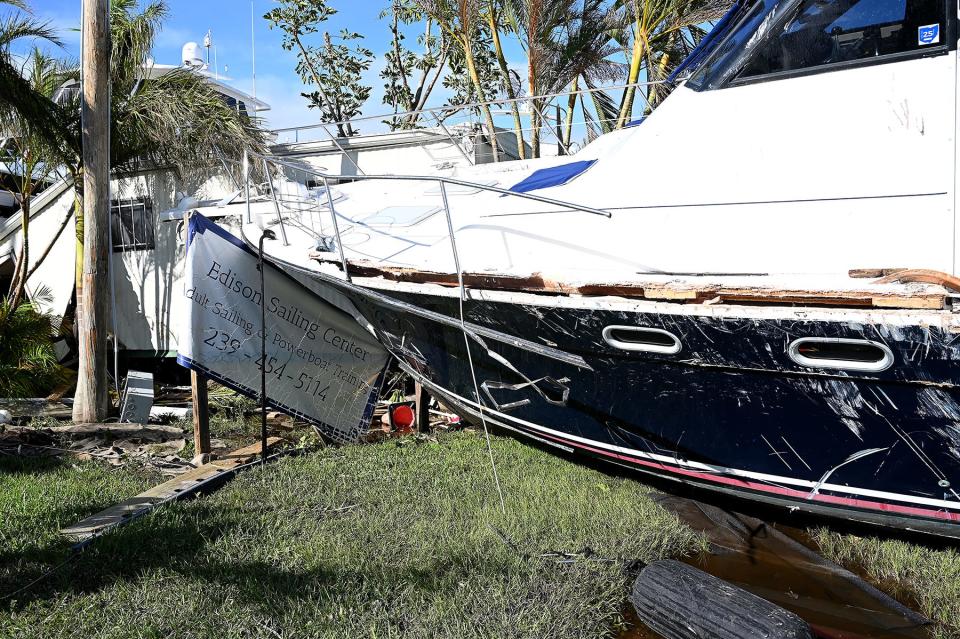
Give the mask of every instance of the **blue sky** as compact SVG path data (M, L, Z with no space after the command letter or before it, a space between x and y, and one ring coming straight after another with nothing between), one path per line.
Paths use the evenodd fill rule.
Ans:
M251 14L252 9L256 57L256 95L271 105L272 110L263 114L270 128L276 128L317 123L316 112L307 108L305 99L300 96L303 86L295 72L296 54L282 50L280 32L270 29L262 16L277 3L273 0L167 0L170 16L157 39L154 55L156 63L179 64L182 45L190 40L201 44L207 30L211 29L220 73L230 78L229 83L247 93L252 93ZM390 46L389 24L378 16L390 0L331 0L327 3L338 11L322 28L334 34L345 28L365 35L364 44L378 56L365 78L365 84L373 87L372 95L364 109L364 115L387 113L390 109L381 103L384 83L378 76L384 65L383 55ZM36 16L51 23L59 32L69 56L79 56L79 33L71 30L79 27L81 0L28 0ZM522 64L523 54L516 42L506 44L508 58ZM446 96L439 82L430 102L440 104ZM408 43L415 47L415 33L408 36Z

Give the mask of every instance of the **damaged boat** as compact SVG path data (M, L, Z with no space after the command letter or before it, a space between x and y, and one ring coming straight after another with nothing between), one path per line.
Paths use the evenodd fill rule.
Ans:
M571 156L458 168L428 176L350 176L351 182L272 159L268 195L249 199L241 232L254 247L268 227L278 238L264 242L268 259L366 324L413 377L460 414L552 446L722 493L798 510L960 538L960 286L957 213L957 7L941 0L749 0L737 4L683 66L673 93L639 125L606 134Z

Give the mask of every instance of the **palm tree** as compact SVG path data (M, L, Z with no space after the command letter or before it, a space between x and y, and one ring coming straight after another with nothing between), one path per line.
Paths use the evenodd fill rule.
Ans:
M529 102L531 113L531 157L540 157L540 130L543 118L543 110L546 105L544 100L531 97L549 93L555 88L559 79L559 53L562 48L562 40L563 29L573 12L574 0L509 0L509 6L511 17L528 57L527 82L527 89L531 98Z
M240 160L245 149L261 152L265 149L265 136L255 119L229 105L204 75L186 68L175 69L157 77L149 78L149 59L156 35L169 12L163 0L154 0L136 14L137 0L111 0L111 163L114 170L124 174L146 167L170 166L181 173L207 171L217 157Z
M64 143L51 147L44 125L37 125L14 111L11 118L8 133L15 151L8 165L12 170L21 211L21 250L15 268L9 296L11 308L17 308L23 298L28 276L46 256L46 251L31 269L29 257L30 243L29 239L30 207L33 194L56 172L57 168L69 155ZM21 70L21 75L28 83L34 93L52 102L65 83L76 76L75 68L34 48L28 56Z
M477 67L474 47L481 26L479 0L416 0L421 10L438 24L458 46L462 54L468 75L480 102L479 108L487 126L494 162L499 161L499 156L496 132L491 111L489 105L485 100L486 93Z
M610 59L619 51L612 41L612 35L618 28L618 15L605 0L583 0L580 10L569 20L564 41L557 64L558 92L562 86L569 86L562 144L566 148L570 147L572 140L573 118L581 80L588 90L622 80L625 74L624 65ZM616 118L606 93L591 90L588 94L596 111L600 129L605 131L611 128Z
M727 0L617 0L616 7L625 9L630 21L629 34L622 38L623 44L628 44L631 51L627 81L631 85L624 90L615 127L620 128L628 122L632 113L637 84L641 72L645 72L647 82L655 83L665 80L682 57L704 33L697 25L719 18L731 3ZM647 93L648 108L664 98L669 89L652 83Z
M519 159L525 159L525 148L519 106L516 100L516 93L513 80L507 64L499 32L506 26L504 0L487 0L483 12L484 17L491 35L494 52L501 78L502 89L508 98L513 119Z
M117 176L130 175L149 167L171 167L180 174L193 174L208 171L218 158L240 160L245 149L263 153L266 147L265 138L255 119L229 105L204 75L187 68L174 69L156 77L150 77L149 59L156 35L169 12L163 0L155 0L136 13L138 0L111 0L111 27L110 89L111 95L111 167ZM83 167L80 146L80 107L76 102L69 109L69 145L78 151L68 166L77 194L74 207L77 223L77 283L82 265L82 183Z
M59 364L51 337L59 328L56 319L41 312L30 302L12 306L10 299L2 299L0 303L0 394L5 397L34 397L47 393L57 384L65 381L66 371Z

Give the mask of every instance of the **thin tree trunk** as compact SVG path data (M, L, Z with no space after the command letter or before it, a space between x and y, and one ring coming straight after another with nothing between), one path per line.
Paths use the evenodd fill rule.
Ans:
M503 51L499 33L496 24L496 16L491 5L487 10L488 25L491 31L494 49L501 75L501 79L507 96L509 100L513 119L519 159L525 159L524 139L518 103L515 101L516 96L510 76L508 66Z
M437 80L442 73L448 50L447 39L443 38L440 51L439 64L436 68L436 74L427 86L427 81L434 66L422 69L420 80L413 96L411 111L420 111L425 105L434 87ZM433 49L431 45L432 27L432 20L427 18L425 29L424 39L425 47L424 56L432 56ZM419 118L420 113L414 113L406 118L404 128L413 128Z
M485 101L485 97L478 73L476 69L475 62L472 51L470 40L466 38L460 41L464 48L465 58L467 69L473 83L478 96L481 112L486 122L493 155L493 162L499 162L499 157L498 146L496 136L496 131L489 105Z
M420 97L416 103L416 110L419 111L425 108L427 101L443 71L449 52L449 46L444 46L441 52L441 56L439 62L435 75L426 88L420 95ZM410 124L411 128L419 119L421 113L415 113L411 117Z
M570 148L572 136L573 118L576 102L578 87L579 76L573 78L571 85L571 91L568 97L567 110L564 127L564 140L563 144L566 149Z
M24 256L22 250L21 251L17 258L7 295L8 299L12 300L15 295L21 274L24 268L23 259L24 261Z
M641 35L639 24L635 25L634 43L627 82L629 86L624 91L623 97L620 110L615 127L617 129L622 128L629 120L632 110L637 81L638 81L643 59L644 42Z
M538 101L532 98L536 95L536 78L533 63L531 62L528 71L529 92L531 97L530 101L531 121L531 157L536 159L540 157L541 120Z
M109 196L110 165L109 146L109 69L110 43L109 0L84 0L83 47L83 69L82 131L84 172L84 212L82 293L78 295L78 310L77 314L79 345L78 379L72 418L77 422L101 422L108 414L107 376L108 281L107 257L110 207Z
M21 230L23 237L21 252L15 277L14 290L10 306L16 310L23 298L27 280L29 267L29 234L30 203L31 199L29 189L24 195L21 205Z
M335 102L331 101L324 91L317 71L311 62L306 49L300 40L299 35L293 33L293 38L295 43L301 52L304 63L312 76L319 93L326 104L332 108L336 108ZM342 123L337 125L339 137L348 137L344 132ZM330 46L329 33L324 33L327 45ZM339 122L341 118L337 117L335 119Z

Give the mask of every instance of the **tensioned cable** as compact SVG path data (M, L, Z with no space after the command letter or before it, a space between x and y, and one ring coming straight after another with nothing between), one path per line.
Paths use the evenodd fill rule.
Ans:
M479 413L485 436L487 450L495 486L498 494L502 514L506 515L505 503L492 450L492 444L487 423L485 419L483 402L479 391L465 320L464 303L466 292L463 277L463 271L460 265L456 244L452 220L445 183L440 181L440 190L445 212L451 246L460 289L459 302L460 325L466 350Z
M464 290L461 282L461 295L459 301L461 327L467 353L471 376L478 405L480 417L484 431L486 441L486 445L495 485L498 495L502 514L506 515L505 503L494 458L492 451L492 445L488 428L484 414L484 406L479 391L479 387L477 381L468 337L466 333L466 328L464 320L464 303L463 294Z

